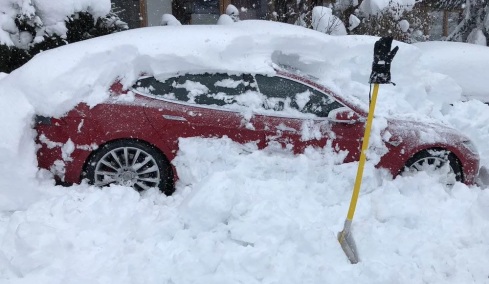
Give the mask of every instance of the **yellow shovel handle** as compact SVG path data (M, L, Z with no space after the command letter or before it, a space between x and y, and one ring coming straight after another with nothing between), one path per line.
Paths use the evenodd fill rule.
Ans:
M372 99L370 103L364 135L362 145L356 178L353 191L349 209L348 211L347 220L352 221L354 215L359 194L362 181L363 172L366 159L366 153L368 148L369 140L371 129L376 103L379 86L379 84L374 84Z

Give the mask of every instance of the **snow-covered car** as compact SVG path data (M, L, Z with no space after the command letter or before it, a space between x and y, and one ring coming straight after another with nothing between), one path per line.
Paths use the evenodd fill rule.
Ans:
M125 90L119 82L113 85L108 99L92 108L82 103L60 119L38 117L36 126L40 148L38 152L39 167L51 170L61 182L77 183L86 178L92 184L104 186L114 183L133 187L139 191L155 186L167 194L173 193L173 183L178 175L171 162L177 154L179 138L192 137L227 137L239 143L255 143L260 148L288 149L296 153L301 153L308 147L324 147L329 144L335 152L345 152L344 162L358 161L367 111L307 76L302 76L290 71L277 69L274 76L246 73L227 73L194 71L174 76L141 76L133 86ZM447 172L454 179L470 184L474 183L479 167L479 157L471 142L464 136L445 126L406 120L391 119L382 134L387 150L376 166L386 169L394 176L406 170L438 169L448 164Z

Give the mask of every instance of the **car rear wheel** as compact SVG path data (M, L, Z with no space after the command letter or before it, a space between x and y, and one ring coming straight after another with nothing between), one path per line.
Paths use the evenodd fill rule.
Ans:
M142 191L154 187L159 189L165 194L170 195L173 191L171 169L165 157L154 147L142 142L135 140L119 140L104 145L91 156L87 164L86 171L86 177L90 184L102 187L114 184L133 187L136 191Z
M437 149L430 149L419 152L409 159L404 170L403 175L408 175L416 172L423 171L430 173L436 173L441 174L441 182L443 182L449 186L453 186L458 181L463 183L463 175L462 168L458 159L453 153L447 150Z

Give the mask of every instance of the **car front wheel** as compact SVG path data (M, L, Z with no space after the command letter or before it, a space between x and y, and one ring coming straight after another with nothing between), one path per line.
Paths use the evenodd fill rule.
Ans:
M169 164L164 156L154 147L140 141L134 140L118 140L104 145L100 148L90 157L86 167L86 177L91 185L102 187L114 184L132 187L139 192L150 188L157 188L169 196L173 191L173 187L171 177L171 170Z
M416 172L423 171L434 173L443 173L441 182L443 182L449 186L453 186L458 181L463 183L463 175L462 168L458 159L453 153L447 150L435 149L428 149L417 153L411 158L407 162L404 170L403 175L408 175Z

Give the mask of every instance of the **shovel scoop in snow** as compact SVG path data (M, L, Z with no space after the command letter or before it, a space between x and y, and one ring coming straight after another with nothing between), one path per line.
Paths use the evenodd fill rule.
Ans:
M370 83L374 85L363 139L358 168L353 191L347 217L345 221L343 230L337 234L338 240L343 250L351 263L355 264L360 261L357 249L351 230L351 226L358 198L362 180L364 167L366 160L366 154L368 147L371 129L375 108L379 86L379 84L389 84L391 79L390 69L391 63L398 49L398 46L391 50L392 38L385 38L383 37L376 42L374 48L374 59L372 67L372 72L370 78Z
M350 220L346 220L344 225L344 229L340 232L338 234L338 241L339 241L344 252L351 263L354 264L358 263L359 261L356 245L351 232L351 225L352 221Z

